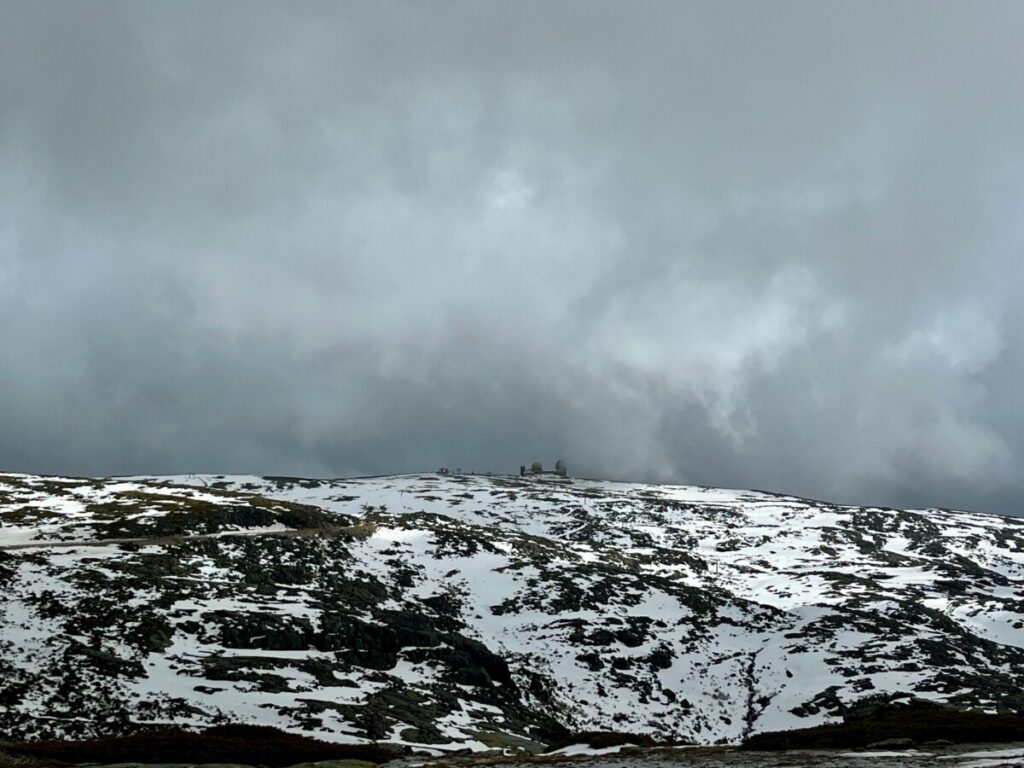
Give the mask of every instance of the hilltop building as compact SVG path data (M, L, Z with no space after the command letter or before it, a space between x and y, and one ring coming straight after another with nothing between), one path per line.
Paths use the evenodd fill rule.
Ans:
M560 459L556 461L555 470L544 470L541 462L535 461L528 468L525 464L520 466L520 476L530 476L553 475L564 477L568 477L567 467L564 461Z

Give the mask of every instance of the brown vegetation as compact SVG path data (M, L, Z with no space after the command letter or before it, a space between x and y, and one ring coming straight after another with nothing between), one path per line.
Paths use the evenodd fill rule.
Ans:
M993 743L1024 742L1024 716L1013 714L987 714L982 712L957 710L933 704L916 703L908 705L891 705L879 708L864 717L848 718L842 723L830 724L809 728L756 734L745 741L742 748L750 750L820 749L864 747L890 740L899 740L910 746L941 740L956 743Z

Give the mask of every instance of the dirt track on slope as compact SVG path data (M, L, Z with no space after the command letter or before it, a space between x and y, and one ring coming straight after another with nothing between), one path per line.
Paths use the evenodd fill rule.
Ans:
M326 537L344 533L359 538L364 538L372 534L376 526L372 523L364 523L351 526L340 526L264 531L233 530L202 534L183 534L154 537L111 538L82 540L40 541L6 545L0 544L0 551L84 547L99 547L111 545L133 544L159 546L185 542L239 536L245 537L256 536L275 536L289 538L311 538Z

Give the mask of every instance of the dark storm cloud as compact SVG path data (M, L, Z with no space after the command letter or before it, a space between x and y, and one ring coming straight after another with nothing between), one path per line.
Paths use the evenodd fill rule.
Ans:
M530 459L563 456L582 474L776 489L850 502L961 506L1013 513L1024 510L1024 424L1019 387L1024 371L1024 141L1024 12L1018 3L714 3L1 3L0 12L0 465L14 470L93 474L196 471L337 474L414 470L444 464L505 472Z

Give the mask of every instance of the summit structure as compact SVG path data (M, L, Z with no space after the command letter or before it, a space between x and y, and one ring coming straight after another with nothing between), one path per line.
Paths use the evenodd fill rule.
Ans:
M567 466L563 459L556 460L554 471L544 470L542 463L538 461L534 461L528 468L525 464L520 466L520 476L529 476L556 475L562 477L568 477L568 471Z

